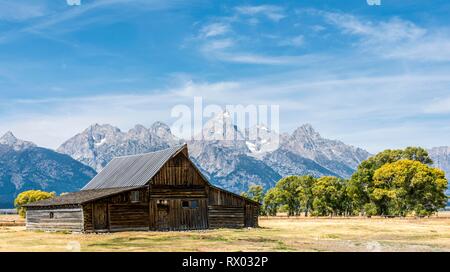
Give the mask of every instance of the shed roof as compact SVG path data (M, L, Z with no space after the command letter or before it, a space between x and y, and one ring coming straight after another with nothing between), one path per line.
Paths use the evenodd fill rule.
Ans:
M137 187L115 188L101 189L85 190L66 194L49 199L39 201L24 205L24 207L36 207L51 206L64 205L81 204L98 199L109 196L128 191L138 189L143 187L138 185Z
M120 157L115 158L108 163L105 168L92 179L82 190L86 190L112 188L119 188L145 185L151 180L170 158L176 155L186 147L186 145L181 145L158 151L144 154Z

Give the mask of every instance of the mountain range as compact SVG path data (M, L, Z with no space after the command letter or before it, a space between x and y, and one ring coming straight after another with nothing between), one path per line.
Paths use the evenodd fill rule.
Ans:
M240 130L233 122L231 115L226 111L208 120L204 125L201 132L193 140L187 141L192 159L206 176L215 184L236 192L246 190L250 184L257 184L269 189L282 177L288 175L303 175L308 174L316 176L330 175L342 177L349 177L354 171L359 163L370 156L368 152L362 149L347 145L339 141L325 139L308 124L301 126L292 133L279 135L262 125L245 130ZM57 151L84 163L99 171L114 157L149 152L185 142L173 136L168 126L160 122L156 122L149 128L138 125L126 132L110 125L93 125L62 144Z
M290 175L336 176L346 178L350 177L360 163L371 155L368 151L334 140L330 140L323 137L309 124L302 125L291 133L278 134L262 124L243 131L234 125L230 113L224 112L213 117L204 124L202 131L197 134L193 140L186 141L173 136L169 126L161 122L156 122L148 128L140 124L127 131L122 131L118 128L108 124L101 125L95 124L64 142L56 151L39 147L32 143L17 139L10 131L0 138L0 202L9 203L21 191L31 189L41 189L58 193L77 190L90 180L97 172L101 171L113 157L137 154L159 150L184 143L188 144L191 158L209 180L216 185L238 193L247 190L250 185L257 184L267 189L271 187L282 177ZM428 150L436 165L450 174L450 147L437 147Z
M81 189L96 174L95 170L71 158L70 156L59 153L49 149L39 147L32 143L17 139L11 132L7 132L4 136L0 138L0 208L11 208L14 200L18 193L28 190L37 189L48 191L53 191L59 194L65 192L75 191Z

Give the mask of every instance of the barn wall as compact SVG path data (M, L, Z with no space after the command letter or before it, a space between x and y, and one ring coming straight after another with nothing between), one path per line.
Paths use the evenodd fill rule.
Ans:
M109 216L109 231L134 230L149 230L149 212L147 204L108 204Z
M27 208L26 219L26 226L27 230L59 231L68 231L79 232L83 231L83 209L79 206L69 206L67 207L44 207L40 208L38 207L31 207ZM52 219L50 213L54 214Z
M230 228L253 227L258 227L258 205L248 201L243 198L229 192L212 187L209 188L208 207L208 219L210 228L220 228L225 227Z
M150 209L150 229L155 230L179 230L200 229L204 229L208 228L207 207L207 202L206 198L197 198L193 199L181 198L171 198L155 199L151 198L149 207ZM195 208L185 208L181 205L183 201L196 201L199 205ZM163 200L166 204L158 204L158 200Z
M136 203L131 203L131 192L135 190L125 192L101 199L90 202L83 205L84 217L84 229L88 232L98 230L95 225L94 218L96 217L94 210L95 205L106 205L107 230L111 231L140 230L149 230L149 222L148 203L149 199L148 192L148 188L143 188L139 190L140 192L140 202Z
M258 205L252 204L246 204L245 207L245 227L258 227L258 221L259 211L260 207Z
M206 184L202 177L193 166L191 161L182 153L181 153L176 156L167 162L161 169L152 179L152 186L166 185L190 187L191 186L205 186Z
M208 228L208 223L207 208L208 204L207 197L207 184L203 178L193 166L191 161L187 157L187 153L180 153L166 163L156 175L152 179L150 187L150 201L149 205L150 215L150 229L155 230L175 230L204 229ZM182 206L183 201L194 201L198 204L196 208Z
M83 205L82 204L83 214L83 227L85 232L90 232L94 230L93 225L93 217L92 219L93 211L93 205L92 203L88 203Z

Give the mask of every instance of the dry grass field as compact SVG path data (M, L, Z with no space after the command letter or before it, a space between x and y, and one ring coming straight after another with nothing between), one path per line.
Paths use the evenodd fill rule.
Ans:
M11 216L0 216L0 251L151 251L197 251L201 252L218 251L450 251L450 216L442 214L438 217L418 219L414 218L397 218L393 219L375 218L290 218L279 217L260 219L260 228L252 229L224 229L200 231L176 232L129 232L106 234L77 234L57 232L53 233L25 231L24 226L2 226L1 221L14 220Z

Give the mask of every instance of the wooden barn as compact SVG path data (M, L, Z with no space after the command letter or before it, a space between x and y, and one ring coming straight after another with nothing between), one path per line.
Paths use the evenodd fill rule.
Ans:
M260 204L235 194L211 185L189 158L187 146L184 145L146 154L120 157L114 159L80 191L25 205L26 209L26 227L30 230L44 230L84 232L106 232L136 230L188 230L226 227L231 228L258 227L258 213Z

